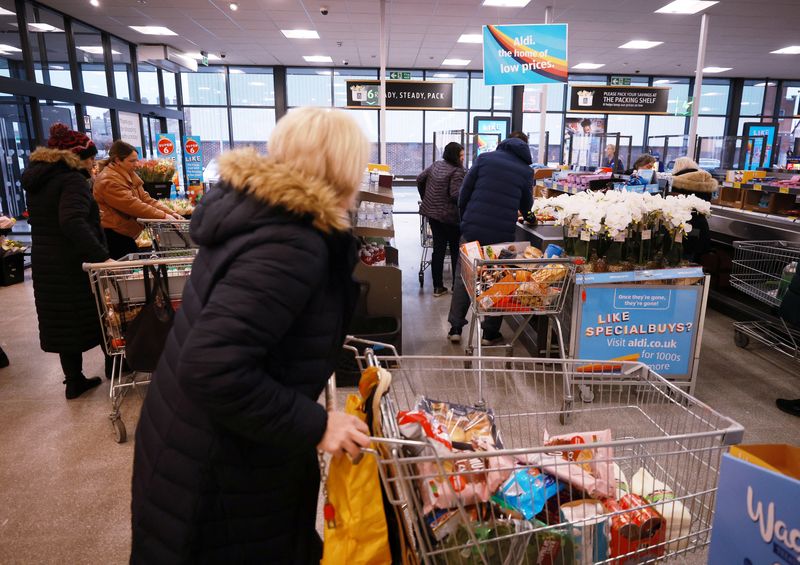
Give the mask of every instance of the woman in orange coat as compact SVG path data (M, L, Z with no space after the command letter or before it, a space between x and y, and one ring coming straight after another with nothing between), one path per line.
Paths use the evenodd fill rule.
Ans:
M94 196L100 206L102 226L105 232L111 257L115 260L138 250L135 240L144 227L137 222L137 218L148 219L184 219L151 197L143 188L143 182L135 172L138 159L138 154L133 146L123 141L115 141L109 151L109 156L105 166L97 176L94 185Z

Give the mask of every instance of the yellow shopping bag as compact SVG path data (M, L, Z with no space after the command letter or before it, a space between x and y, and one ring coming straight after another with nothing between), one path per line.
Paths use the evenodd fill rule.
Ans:
M387 524L383 506L377 459L368 453L356 465L345 455L331 460L327 480L327 490L328 504L332 505L335 514L333 528L326 522L324 533L324 551L322 565L375 565L391 563ZM358 395L352 394L347 397L345 412L366 421L363 401Z

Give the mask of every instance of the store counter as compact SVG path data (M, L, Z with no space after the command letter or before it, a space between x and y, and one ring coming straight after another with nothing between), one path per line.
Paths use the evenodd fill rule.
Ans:
M712 213L708 220L713 239L718 242L729 245L734 241L743 240L760 240L764 241L777 240L800 242L800 220L794 220L785 216L773 215L716 205L712 205Z

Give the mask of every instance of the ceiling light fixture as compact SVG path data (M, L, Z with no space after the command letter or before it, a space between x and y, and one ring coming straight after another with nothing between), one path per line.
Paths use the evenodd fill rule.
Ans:
M316 55L310 56L303 56L304 60L311 63L332 63L333 61L330 56Z
M317 31L313 30L301 29L289 29L285 30L281 30L282 34L287 38L292 39L319 39L319 35Z
M87 53L97 55L103 55L103 46L77 46L77 50L78 49ZM121 53L117 51L111 50L112 55L120 55Z
M588 63L580 63L575 65L571 68L575 69L579 69L592 70L600 68L606 65L604 64Z
M732 70L732 68L719 67L709 66L711 67L706 67L703 69L703 73L713 74L720 73Z
M776 83L772 82L767 83L763 82L753 85L756 87L771 87L776 86Z
M462 34L458 40L459 43L482 44L482 34Z
M20 52L23 51L19 48L6 44L0 44L0 52L11 53L16 52Z
M133 30L145 35L172 36L177 36L178 34L166 27L160 26L128 26Z
M43 33L52 32L63 32L63 30L54 26L50 24L44 23L29 23L28 26L29 31L34 32L39 32Z
M660 79L653 82L654 85L669 84L673 81L666 79Z
M770 52L773 54L788 54L793 55L800 54L800 45L793 45Z
M90 0L90 5L92 5L94 7L99 7L100 5L100 4L99 0Z
M451 58L443 60L442 65L447 66L465 66L470 64L471 60L463 59Z
M50 65L50 69L53 70L64 70L64 67L60 65Z
M183 54L187 57L197 60L202 60L204 56L198 52L190 52ZM209 61L218 61L222 59L217 55L209 53L207 56Z
M14 16L17 14L16 13L3 8L0 8L0 16Z
M675 0L655 11L655 13L676 14L695 14L704 10L718 3L718 0Z
M230 69L229 72L231 74L244 74L244 71L240 69Z
M663 42L658 41L636 40L632 40L620 46L620 48L627 49L649 49L657 46L663 44Z
M530 0L483 0L483 6L492 7L512 7L521 8L527 6L530 2Z
M448 73L436 73L432 76L435 78L455 78L456 75Z
M239 7L237 3L235 2L231 2L229 5L230 10L233 11L237 11Z

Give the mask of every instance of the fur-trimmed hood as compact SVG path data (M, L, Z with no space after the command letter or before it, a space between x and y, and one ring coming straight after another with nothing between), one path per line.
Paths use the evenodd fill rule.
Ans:
M335 188L321 179L306 175L286 165L259 154L253 148L227 152L219 160L220 179L235 191L251 195L260 201L274 207L280 207L297 216L311 216L314 227L325 233L333 231L347 231L350 227L350 220L341 208L342 197Z
M714 179L710 173L704 170L694 170L678 174L673 176L672 181L672 187L680 190L701 193L712 193L718 188L718 182Z
M62 150L44 147L39 147L30 155L30 163L23 175L22 182L25 189L34 192L40 188L58 172L67 172L73 170L88 178L89 174L83 166L78 155L68 150Z

